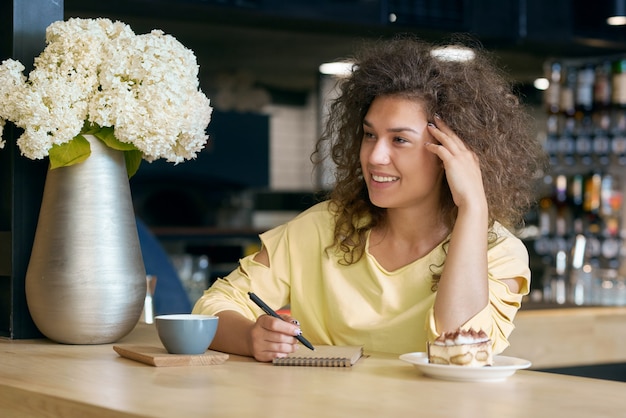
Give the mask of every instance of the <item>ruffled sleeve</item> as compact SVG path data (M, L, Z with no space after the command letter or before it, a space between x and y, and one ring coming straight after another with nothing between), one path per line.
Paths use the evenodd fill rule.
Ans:
M290 287L289 276L289 266L293 257L290 253L289 225L285 224L267 231L259 236L270 257L270 268L254 260L256 253L243 258L239 260L238 268L223 278L218 278L196 303L192 312L213 315L226 310L236 311L249 319L254 320L264 312L249 300L248 292L253 292L262 297L269 306L276 307L282 307L289 303Z
M235 311L247 318L254 321L263 312L251 304L247 292L252 291L250 277L258 278L269 275L269 268L253 260L254 254L240 260L239 267L223 278L218 278L196 303L191 313L213 315L226 310Z

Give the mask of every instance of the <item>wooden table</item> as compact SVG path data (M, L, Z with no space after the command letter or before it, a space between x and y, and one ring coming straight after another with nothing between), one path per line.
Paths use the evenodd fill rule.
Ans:
M0 415L8 417L121 417L140 416L163 417L406 417L534 417L616 417L626 415L626 383L574 377L524 370L499 383L475 383L442 381L422 376L413 366L399 360L397 355L371 353L350 368L279 367L236 356L219 365L187 367L154 367L120 357L110 345L78 346L56 344L47 340L0 340ZM154 326L140 324L130 335L117 344L159 345Z

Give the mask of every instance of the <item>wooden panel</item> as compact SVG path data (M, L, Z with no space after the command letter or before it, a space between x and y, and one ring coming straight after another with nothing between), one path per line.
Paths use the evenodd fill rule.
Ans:
M626 307L587 307L581 308L520 311L514 322L516 327L509 339L511 345L502 354L529 359L533 364L532 368L556 367L626 362Z
M40 206L47 167L47 160L32 161L20 155L16 142L19 133L11 124L7 124L3 133L6 144L4 149L0 150L0 228L3 234L2 241L11 236L9 252L3 255L1 280L9 280L0 286L0 299L4 303L9 303L9 308L4 307L0 312L0 335L15 338L32 338L41 336L34 324L27 309L24 280L32 246ZM32 68L33 60L45 47L45 31L48 25L54 21L63 19L63 2L55 2L47 0L14 0L0 2L0 61L10 57L22 62L28 72ZM11 259L9 275L5 277L7 258ZM3 252L8 244L5 240L2 246Z

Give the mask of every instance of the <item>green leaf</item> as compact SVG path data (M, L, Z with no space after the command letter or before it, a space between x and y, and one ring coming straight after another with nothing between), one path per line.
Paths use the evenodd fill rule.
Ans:
M94 135L102 129L98 124L93 123L93 124L87 121L85 121L82 128L80 133L83 134L90 134Z
M70 166L84 161L91 155L90 143L82 135L78 135L68 142L60 145L53 145L49 152L50 168L53 169L60 167Z
M131 150L129 151L125 151L124 154L128 176L129 179L137 172L140 166L142 159L142 153L138 150Z
M116 150L123 151L127 170L128 177L131 178L138 170L144 155L132 144L119 141L115 136L113 127L101 127L100 129L92 134L105 143L109 147Z
M111 127L103 127L98 131L93 134L105 143L109 147L116 150L125 151L131 151L138 149L132 144L119 141L114 135L114 129Z
M50 165L51 169L60 167L69 166L85 161L91 155L91 151L89 141L81 134L92 134L104 143L108 147L116 150L123 151L127 170L128 177L131 178L138 170L144 155L132 144L124 143L118 140L114 135L112 127L101 127L96 124L85 123L82 132L67 143L60 145L55 145L49 150Z

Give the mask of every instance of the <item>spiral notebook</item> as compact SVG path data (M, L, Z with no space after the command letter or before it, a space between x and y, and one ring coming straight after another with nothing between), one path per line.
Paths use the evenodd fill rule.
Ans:
M279 366L302 366L325 367L350 367L356 363L363 354L363 346L345 346L315 345L315 351L309 350L302 346L298 351L283 358L274 358L273 364Z

